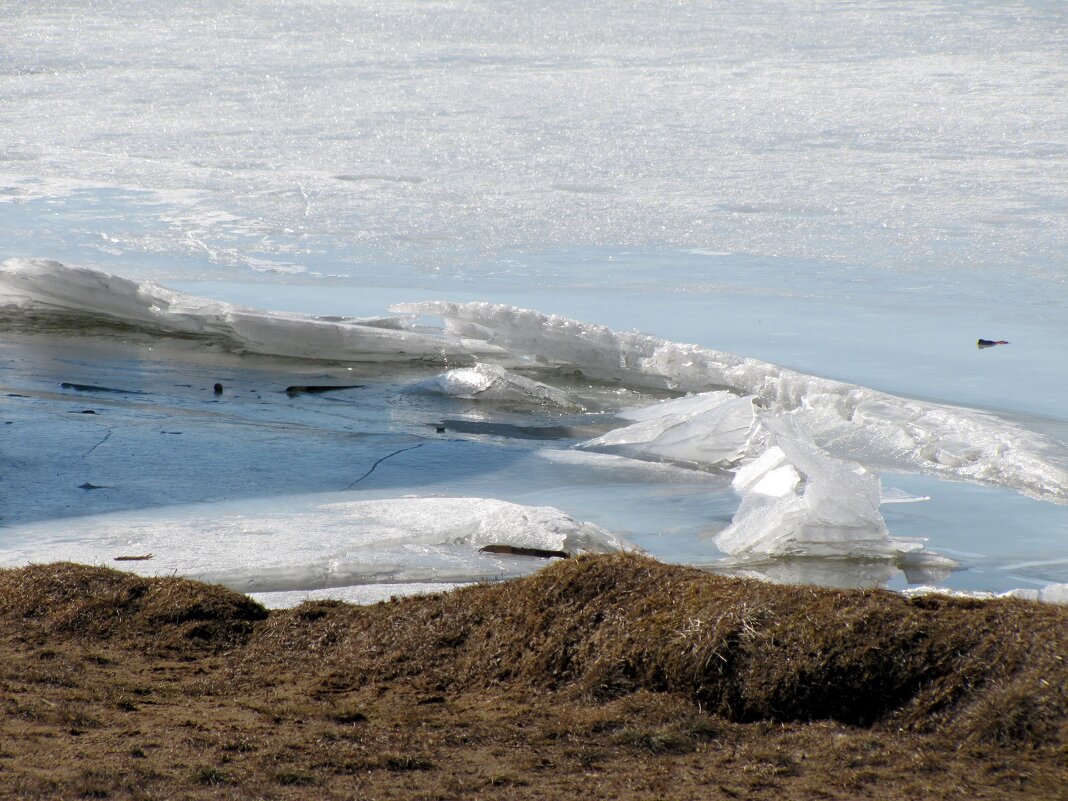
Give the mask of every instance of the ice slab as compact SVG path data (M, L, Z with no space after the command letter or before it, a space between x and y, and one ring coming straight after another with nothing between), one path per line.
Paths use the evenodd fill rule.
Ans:
M730 555L759 555L789 557L838 557L900 560L908 556L915 561L923 551L923 543L892 538L880 512L881 488L879 477L858 464L833 457L814 445L781 430L773 433L775 444L736 474L734 485L742 494L742 502L730 525L715 537L716 545Z
M756 420L751 397L739 397L727 392L713 392L691 397L678 399L642 409L624 412L620 416L637 421L582 443L580 447L639 458L655 459L704 467L729 467L747 452Z
M524 575L546 563L545 558L481 550L489 545L569 554L614 552L633 548L619 537L591 523L582 523L554 508L526 506L485 498L453 497L411 497L369 501L337 501L335 496L297 496L258 512L257 503L197 505L139 513L114 514L79 519L76 538L66 538L55 523L17 527L11 535L21 543L0 553L0 563L10 566L66 560L120 567L145 575L180 575L226 586L242 592L302 591L373 584L456 583L504 579Z
M9 259L0 264L0 308L78 316L86 326L104 323L128 325L159 333L209 337L221 340L237 352L327 360L378 361L441 360L499 353L499 349L477 342L466 343L456 338L406 330L397 317L355 318L307 315L253 309L181 293L149 282L141 283L100 271L39 259Z

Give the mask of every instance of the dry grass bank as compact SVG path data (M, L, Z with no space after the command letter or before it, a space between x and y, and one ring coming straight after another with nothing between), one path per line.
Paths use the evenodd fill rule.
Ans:
M180 579L148 580L109 570L64 564L0 571L0 798L570 798L641 799L1068 798L1068 609L1019 601L909 600L887 592L837 591L732 580L631 556L563 560L525 580L364 607L322 602L269 613L241 594Z

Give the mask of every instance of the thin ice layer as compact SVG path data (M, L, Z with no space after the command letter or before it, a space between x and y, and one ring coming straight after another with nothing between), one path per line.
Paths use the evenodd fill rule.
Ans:
M369 605L399 597L446 592L468 585L449 583L410 583L408 584L378 584L307 590L260 592L249 593L253 600L270 609L279 609L295 607L307 601L333 600L358 605Z
M499 352L481 342L466 343L458 339L403 330L397 318L340 318L262 311L189 295L146 282L140 283L92 269L68 266L51 260L10 259L0 264L0 306L46 313L60 313L139 327L155 332L220 338L236 351L289 357L359 361L405 361L419 359L441 360L448 357L472 357Z
M465 582L509 578L527 573L544 563L544 559L482 552L482 547L496 545L565 553L610 553L630 548L622 539L593 524L583 523L551 507L530 507L484 498L404 498L370 501L335 502L321 495L295 498L281 508L257 514L255 505L206 505L80 519L76 541L44 536L47 525L22 527L24 545L0 554L0 563L10 566L64 560L120 566L143 575L181 575L228 586L243 592L292 591L365 584L425 582ZM121 557L148 557L152 558L115 560Z
M676 343L634 332L618 332L605 327L507 306L482 303L429 302L397 305L393 310L441 316L451 334L486 342L538 363L577 369L593 377L647 387L669 388L683 392L703 392L719 389L750 396L766 414L791 417L801 433L831 453L875 468L927 473L958 480L1008 487L1033 497L1063 503L1068 502L1068 473L1048 459L1057 446L1045 438L987 413L899 397L860 386L799 373L768 363L694 345Z
M1068 583L1052 583L1040 588L1017 588L1002 593L956 590L942 587L926 586L920 586L907 589L903 592L910 597L932 595L983 600L992 600L996 598L1016 598L1054 604L1061 604L1068 605Z

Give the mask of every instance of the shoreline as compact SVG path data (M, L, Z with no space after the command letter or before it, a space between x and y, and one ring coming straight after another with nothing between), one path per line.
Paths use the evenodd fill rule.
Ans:
M147 579L112 570L61 563L0 570L0 636L5 657L0 676L5 692L0 770L6 793L20 797L173 798L553 798L582 793L595 798L1056 798L1068 781L1068 608L1013 599L906 598L890 592L791 587L715 576L630 555L565 559L525 579L361 606L324 601L271 612L232 590L181 579Z

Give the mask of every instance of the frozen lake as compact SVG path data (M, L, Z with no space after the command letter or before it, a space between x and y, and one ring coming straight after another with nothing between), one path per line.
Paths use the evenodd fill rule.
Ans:
M564 551L636 546L662 559L791 580L905 587L912 581L989 592L1068 581L1068 378L1062 347L1068 332L1068 23L1062 4L824 4L640 9L607 1L576 9L555 4L267 2L174 4L41 2L17 7L0 19L0 261L1 557L7 565L53 557L113 563L115 556L154 554L125 568L213 577L247 589L348 593L361 586L498 579L537 568L542 558L478 550L490 544ZM753 492L735 479L763 457L771 493ZM470 510L499 523L494 536L474 530ZM352 386L326 392L285 392L291 386ZM405 520L405 535L383 533L384 520ZM700 396L725 390L733 407ZM1010 342L978 349L978 338Z

